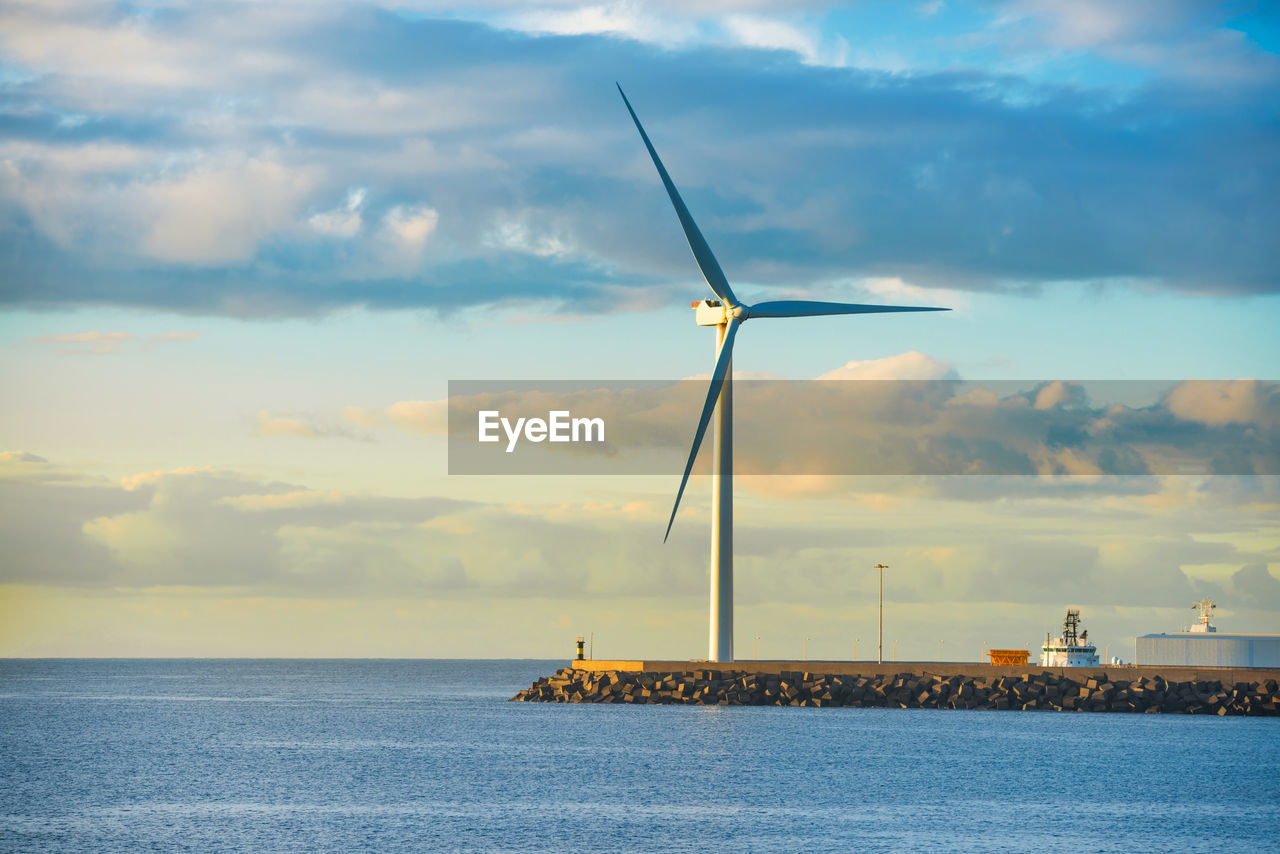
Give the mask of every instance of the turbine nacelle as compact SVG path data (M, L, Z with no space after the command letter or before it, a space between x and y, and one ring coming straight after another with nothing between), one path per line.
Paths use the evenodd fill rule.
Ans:
M717 299L692 300L691 306L695 311L695 323L700 326L719 326L725 324L733 316L733 310Z
M719 299L705 299L692 301L690 306L696 310L695 321L698 326L719 326L727 323L731 320L744 321L750 316L750 307L740 304L733 306L727 306Z

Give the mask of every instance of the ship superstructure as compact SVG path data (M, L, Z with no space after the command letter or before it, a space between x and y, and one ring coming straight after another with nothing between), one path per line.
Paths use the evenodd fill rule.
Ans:
M1046 667L1090 667L1099 665L1099 659L1096 653L1096 646L1088 643L1087 630L1079 632L1080 612L1076 609L1067 609L1062 635L1054 639L1047 633L1040 660L1040 665Z

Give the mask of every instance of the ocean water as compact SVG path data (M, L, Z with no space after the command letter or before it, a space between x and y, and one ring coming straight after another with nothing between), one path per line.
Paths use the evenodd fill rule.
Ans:
M148 850L433 851L1280 851L1280 719L1185 716L917 710L554 705L505 702L515 691L564 664L560 661L0 660L0 850L103 852Z

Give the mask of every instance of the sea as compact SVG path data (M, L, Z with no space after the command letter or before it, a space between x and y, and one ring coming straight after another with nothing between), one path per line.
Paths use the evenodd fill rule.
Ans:
M0 851L135 851L694 852L853 851L1280 852L1280 719L1162 715L815 708L564 705L507 702L518 689L564 665L564 661L354 660L0 660Z

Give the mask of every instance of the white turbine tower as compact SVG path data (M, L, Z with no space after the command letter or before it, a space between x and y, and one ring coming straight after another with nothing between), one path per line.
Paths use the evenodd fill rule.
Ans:
M713 442L709 658L710 662L733 661L732 392L730 363L734 338L739 327L749 318L786 318L829 315L950 310L945 308L889 306L790 300L745 304L738 300L657 154L619 84L618 89L671 200L702 274L718 299L695 302L697 325L717 327L716 360L709 388L664 537L666 542L705 432L718 403L718 414Z

